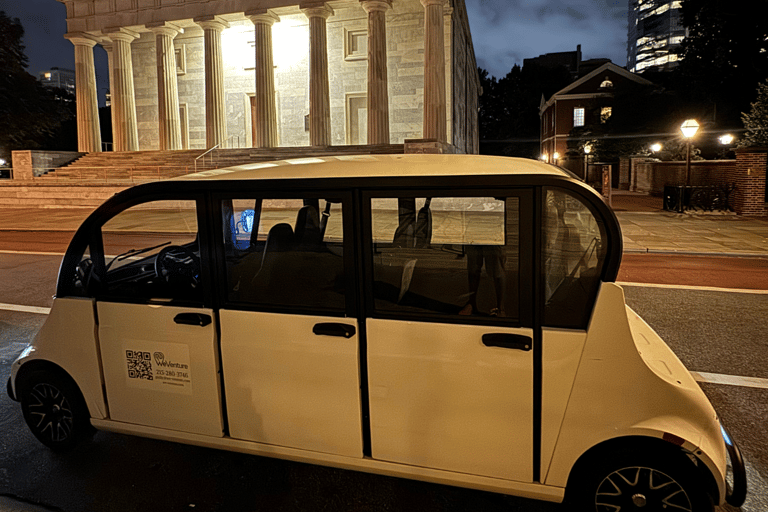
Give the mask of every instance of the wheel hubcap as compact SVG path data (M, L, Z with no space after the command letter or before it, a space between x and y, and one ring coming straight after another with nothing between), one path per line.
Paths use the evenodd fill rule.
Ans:
M598 487L595 499L596 510L600 512L623 512L635 510L656 511L692 512L691 502L686 492L678 482L664 473L651 468L641 467L628 467L613 472L604 479Z
M73 424L73 414L67 399L61 391L53 385L42 383L34 386L30 392L29 416L32 424L38 434L54 442L60 442L65 440L71 435Z

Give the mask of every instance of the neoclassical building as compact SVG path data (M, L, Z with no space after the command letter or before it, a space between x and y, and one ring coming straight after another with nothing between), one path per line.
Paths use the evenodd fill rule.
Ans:
M75 47L79 151L92 152L101 150L93 53L95 45L101 45L108 53L114 151L253 147L258 148L402 143L407 139L430 139L453 145L458 152L476 153L478 149L477 109L480 86L464 0L330 0L325 2L293 0L58 0L66 5L68 38Z

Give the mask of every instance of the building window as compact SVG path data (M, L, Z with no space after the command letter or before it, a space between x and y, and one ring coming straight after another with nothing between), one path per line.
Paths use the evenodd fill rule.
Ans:
M606 77L604 81L600 84L600 88L611 88L613 87L613 83Z
M175 48L175 55L176 69L177 75L184 75L186 72L186 45L183 44Z
M360 29L356 30L345 30L344 58L349 61L354 60L362 60L367 59L367 48L368 36L367 29Z
M347 122L346 131L346 141L348 145L363 145L367 143L367 94L362 91L357 93L348 93L346 99L346 118Z
M612 112L612 107L602 107L601 109L600 120L601 118L601 123L606 123L611 116Z
M574 108L573 119L573 123L574 127L579 127L584 126L585 122L585 108Z

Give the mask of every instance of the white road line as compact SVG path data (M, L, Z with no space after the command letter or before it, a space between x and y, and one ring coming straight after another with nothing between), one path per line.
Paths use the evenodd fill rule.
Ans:
M624 282L617 282L615 283L621 286L646 287L653 288L678 289L700 291L710 291L734 293L754 294L763 295L768 295L768 290L756 289L742 289L724 288L701 286L677 285L646 283Z
M22 312L40 314L44 314L46 315L50 313L50 308L42 307L31 306L0 303L0 310L4 310Z
M690 372L696 381L700 382L735 386L768 389L768 379L753 377L737 376L704 372L698 372L692 371Z
M0 250L0 254L9 254L32 255L56 256L63 256L65 253L51 252L47 252L25 251L3 250Z

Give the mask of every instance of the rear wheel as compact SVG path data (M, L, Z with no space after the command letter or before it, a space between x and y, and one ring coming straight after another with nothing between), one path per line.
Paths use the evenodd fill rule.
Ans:
M573 483L573 488L569 489L569 497L572 505L580 510L602 512L626 512L631 511L654 512L658 511L697 512L714 512L714 506L710 497L696 479L697 470L682 453L660 454L618 453L595 463L590 467L588 473L576 479Z
M21 386L20 398L24 420L37 439L50 448L57 450L65 450L73 447L92 430L89 421L89 415L81 394L75 383L69 377L47 371L35 371L24 377Z

